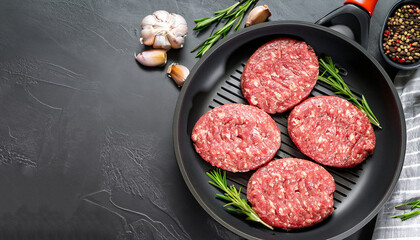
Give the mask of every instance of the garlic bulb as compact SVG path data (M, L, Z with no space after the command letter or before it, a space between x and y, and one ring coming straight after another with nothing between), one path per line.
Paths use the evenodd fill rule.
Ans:
M135 55L135 59L141 64L145 66L155 67L156 66L163 66L167 61L167 55L166 50L162 49L150 49Z
M183 47L183 44L188 31L186 20L180 15L171 12L171 14L164 10L159 10L150 15L144 17L141 23L142 28L140 42L147 46L153 46L153 48L160 48L168 50L172 48L177 49Z
M179 87L181 87L184 83L189 74L189 69L186 67L182 65L176 64L178 63L173 63L171 64L170 64L167 70L167 75L173 79L178 86Z
M265 22L271 15L271 13L267 5L260 5L262 6L258 6L253 9L252 9L247 18L245 26L246 27L260 23Z

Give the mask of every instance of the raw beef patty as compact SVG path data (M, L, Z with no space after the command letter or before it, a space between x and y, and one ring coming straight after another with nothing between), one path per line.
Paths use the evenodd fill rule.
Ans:
M237 172L243 172L255 169L272 159L280 147L281 140L280 131L273 119L267 113L256 107L248 105L238 104L226 104L215 108L206 113L198 120L193 129L191 137L197 152L203 159L212 165L228 171Z
M298 148L306 155L312 159L322 164L337 167L352 167L362 162L368 155L372 154L375 147L376 140L373 128L370 122L363 112L348 101L338 97L332 96L320 96L307 99L293 109L289 115L288 124L288 129L289 135Z
M271 41L258 48L248 60L241 76L241 87L244 96L250 104L258 107L271 114L284 112L299 103L309 95L316 83L319 70L318 59L313 49L304 42L288 38L280 38Z
M335 190L335 184L333 178L322 166L307 160L292 158L286 158L272 161L266 165L260 168L253 174L249 180L247 188L247 198L258 215L264 222L272 226L285 229L296 229L311 226L320 222L333 213L333 194Z

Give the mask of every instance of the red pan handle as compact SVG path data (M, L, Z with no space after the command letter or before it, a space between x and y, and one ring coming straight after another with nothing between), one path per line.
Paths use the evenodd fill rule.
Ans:
M365 48L368 46L368 41L369 27L372 14L378 0L346 0L344 5L334 10L316 22L318 24L328 27L337 31L349 37L357 42Z
M344 2L346 3L344 4L354 4L359 6L364 9L369 13L370 17L372 17L372 13L373 13L375 7L378 0L348 0Z

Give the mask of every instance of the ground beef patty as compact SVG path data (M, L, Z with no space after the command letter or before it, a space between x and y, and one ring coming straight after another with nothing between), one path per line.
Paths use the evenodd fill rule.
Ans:
M284 112L299 103L309 95L316 83L319 70L318 59L313 49L304 42L288 38L280 38L271 41L260 47L248 60L244 68L241 78L241 87L244 96L250 104L258 107L271 114Z
M198 120L193 129L192 134L192 138L197 153L206 161L212 165L228 171L237 172L243 172L255 169L272 159L280 147L281 140L280 135L280 131L273 119L268 114L254 106L239 104L226 104L215 108L206 113Z
M247 198L258 215L264 222L270 225L288 230L293 229L308 227L320 222L327 217L333 212L333 194L335 190L335 184L333 178L322 166L307 160L292 158L286 158L272 161L266 165L260 168L253 174L249 180L247 188Z
M307 99L293 109L289 115L288 124L288 128L289 136L300 150L306 155L312 159L322 164L337 167L352 167L360 163L369 155L374 151L376 139L373 128L368 119L363 112L348 101L338 97L332 96L320 96Z

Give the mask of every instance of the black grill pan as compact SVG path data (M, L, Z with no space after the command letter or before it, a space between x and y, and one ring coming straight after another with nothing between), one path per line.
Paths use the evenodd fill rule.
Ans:
M391 194L401 170L405 152L406 135L403 111L396 91L390 79L379 63L358 44L331 29L315 24L296 21L283 21L263 23L240 31L218 43L195 65L181 91L176 108L173 125L174 146L179 168L189 189L202 207L218 222L238 235L250 239L341 239L351 235L362 227L374 217ZM276 37L290 37L304 41L312 46L318 56L329 56L347 72L345 80L354 92L364 95L382 125L382 129L374 128L377 141L374 154L361 164L353 168L345 169L325 167L334 177L337 189L334 195L334 213L324 221L312 227L299 230L287 231L279 229L272 231L260 225L247 221L242 217L232 213L223 208L224 202L214 196L220 191L208 184L209 179L205 173L213 168L196 153L190 138L194 124L204 113L215 107L228 103L247 103L240 90L240 77L246 61L258 47ZM282 133L282 145L275 158L293 157L306 158L295 146L287 135L287 119L289 112L272 115ZM252 172L246 173L228 173L228 183L242 188L244 198L246 198L246 184ZM333 95L333 90L318 81L310 96Z

